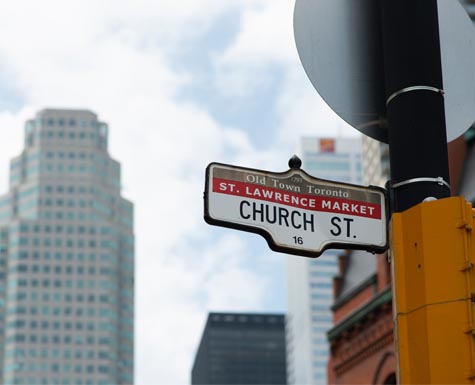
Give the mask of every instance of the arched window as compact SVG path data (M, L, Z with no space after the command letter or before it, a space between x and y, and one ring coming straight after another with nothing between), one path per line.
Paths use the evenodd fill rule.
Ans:
M394 354L392 351L387 351L382 357L376 369L374 377L372 384L375 385L397 385L395 372L396 366L396 362Z
M384 380L383 385L396 385L396 374L394 373L392 373Z

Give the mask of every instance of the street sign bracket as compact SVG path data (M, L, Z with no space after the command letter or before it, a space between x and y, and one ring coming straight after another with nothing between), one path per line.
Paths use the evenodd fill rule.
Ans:
M445 92L443 89L435 88L437 87L419 85L421 86L414 86L406 87L402 89L395 92L388 97L386 102L386 106L388 106L390 102L398 96L404 93L415 91L430 91L438 93L444 96Z
M398 183L390 184L390 187L394 189L407 185L415 183L427 182L432 183L437 183L438 185L442 185L446 187L450 190L451 190L450 184L441 177L433 178L435 177L417 177L419 178L414 178L399 182Z

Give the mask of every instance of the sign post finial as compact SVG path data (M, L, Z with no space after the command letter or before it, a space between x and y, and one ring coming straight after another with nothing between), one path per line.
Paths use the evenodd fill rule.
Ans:
M290 159L288 163L288 164L291 169L300 169L302 165L302 161L297 155L293 155Z

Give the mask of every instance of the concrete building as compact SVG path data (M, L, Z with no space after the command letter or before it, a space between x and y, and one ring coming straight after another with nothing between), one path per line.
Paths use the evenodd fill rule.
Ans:
M327 331L333 326L332 315L330 308L333 303L333 278L338 272L337 256L342 252L335 250L329 250L315 260L297 256L289 256L287 266L287 305L288 311L286 328L287 346L288 384L327 384L327 365L329 354L329 347L326 335ZM300 155L303 161L302 169L317 178L349 183L361 184L361 138L326 138L306 137L301 139L301 148Z
M199 385L217 384L221 385L232 384L240 385L249 384L260 384L267 385L286 384L285 326L284 315L280 314L215 313L210 313L205 327L192 370L192 384Z
M0 198L0 311L1 321L0 330L2 362L1 384L68 384L72 385L107 384L133 384L134 358L134 259L133 204L120 196L120 164L109 156L107 149L108 139L108 125L98 120L94 113L84 110L60 110L46 109L37 113L36 117L26 122L24 148L20 155L10 161L10 190Z

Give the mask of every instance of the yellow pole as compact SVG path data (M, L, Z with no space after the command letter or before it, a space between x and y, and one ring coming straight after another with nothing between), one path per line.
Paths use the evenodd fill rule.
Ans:
M398 384L475 384L475 322L474 318L475 294L475 261L474 211L469 203L462 197L453 197L419 204L401 213L393 213L391 221L391 252L393 283L393 301L395 325L396 352L398 356Z

